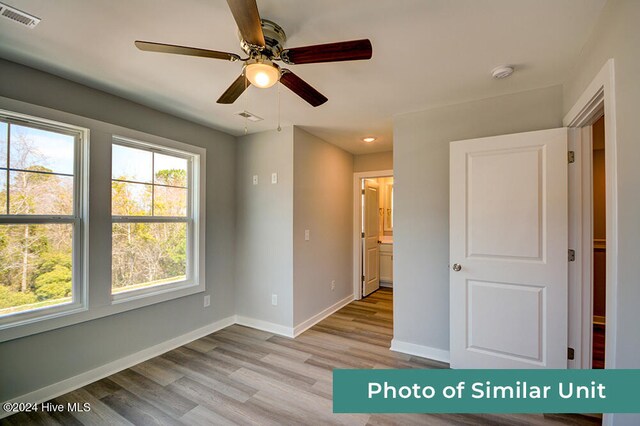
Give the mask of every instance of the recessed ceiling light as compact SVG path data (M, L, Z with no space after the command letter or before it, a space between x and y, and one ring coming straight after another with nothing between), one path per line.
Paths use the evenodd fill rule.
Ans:
M366 137L362 139L365 142L370 143L375 141L377 139L374 137Z
M491 73L493 78L498 79L503 79L508 77L512 75L514 71L514 70L513 66L507 65L502 65L493 69Z

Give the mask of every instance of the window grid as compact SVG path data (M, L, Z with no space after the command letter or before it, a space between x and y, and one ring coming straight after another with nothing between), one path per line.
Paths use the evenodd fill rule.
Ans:
M70 301L54 302L58 299L53 298L52 303L40 306L16 305L15 308L26 307L0 315L0 329L57 316L63 313L84 310L86 305L86 271L84 266L86 242L82 224L82 219L84 214L86 185L83 180L87 130L82 128L6 111L0 111L0 123L6 124L6 162L0 169L6 180L5 187L6 197L5 204L6 212L0 214L0 225L71 225L71 288ZM72 137L73 174L38 170L30 170L18 167L11 167L11 133L13 125ZM36 175L69 177L73 179L71 191L72 200L70 207L70 214L11 213L11 172Z
M151 186L151 215L135 215L129 216L112 214L112 223L127 224L146 223L150 224L159 223L186 223L186 234L187 238L186 247L187 252L186 261L186 282L192 285L191 281L197 278L194 274L194 265L198 262L194 257L194 241L193 192L193 154L178 152L148 143L114 137L112 146L119 146L136 149L152 153L151 160L151 182L145 182L133 179L121 179L112 177L111 181L125 183ZM155 164L156 154L174 157L186 160L186 175L185 186L156 183L156 177ZM186 190L186 210L183 216L155 215L155 187L173 188ZM115 291L112 283L112 297L116 298L125 297L130 294L134 295L139 293L143 295L147 293L152 294L160 287L178 288L186 284L179 281L160 285L150 286L146 288L136 288L132 290L122 289Z

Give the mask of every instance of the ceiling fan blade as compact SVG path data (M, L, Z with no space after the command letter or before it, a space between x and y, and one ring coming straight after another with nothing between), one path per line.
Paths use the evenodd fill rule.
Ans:
M224 104L233 104L238 97L243 93L250 83L249 83L244 74L241 74L221 96L217 101L217 103Z
M231 53L210 50L190 47L145 41L135 41L135 44L138 49L145 51L193 56L227 60L231 61L235 61L240 59L239 55Z
M260 47L265 47L265 41L262 29L260 15L257 7L256 0L227 0L227 2L243 39L249 44Z
M348 61L355 60L369 60L372 56L372 46L370 40L366 39L357 40L333 43L286 49L281 53L281 59L288 64L302 64L328 62Z
M324 104L328 99L294 73L287 69L282 69L282 74L279 81L314 107Z

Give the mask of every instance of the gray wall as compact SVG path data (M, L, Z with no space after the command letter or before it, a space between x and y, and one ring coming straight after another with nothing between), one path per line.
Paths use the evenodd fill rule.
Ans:
M237 194L236 305L236 314L288 327L293 326L293 134L293 128L288 127L279 132L274 130L245 136L238 139L236 186ZM271 306L271 294L277 294L278 306ZM271 175L278 172L278 184L271 184ZM252 185L252 175L259 175L258 185Z
M294 127L294 207L293 230L294 254L293 263L294 325L297 325L347 297L353 293L352 275L353 181L353 155L308 133L300 128ZM305 229L310 230L310 240L306 242L304 238ZM331 290L331 280L335 280L335 290Z
M0 400L6 400L41 388L186 333L234 314L234 237L235 215L233 186L224 183L232 182L235 175L235 138L217 131L170 116L117 97L39 71L0 59L0 96L99 120L206 148L208 161L207 168L206 278L207 294L211 295L211 308L203 308L203 294L198 294L22 338L0 343ZM90 243L90 282L109 279L109 267L102 259L110 257L110 245L102 238L91 238ZM110 238L109 196L91 198L91 236L96 236L106 229L100 236ZM92 132L91 149L91 165L102 164L110 158L110 135ZM109 188L110 171L105 167L98 167L91 171L91 193L104 193L104 188Z
M617 321L617 333L615 337L615 356L611 355L615 368L640 368L640 328L638 324L638 307L640 303L640 290L638 264L640 249L640 197L637 189L640 184L640 140L640 86L639 82L640 70L640 26L640 3L636 0L610 0L606 5L598 23L575 66L575 73L564 86L564 109L566 113L574 105L580 95L610 57L615 61L615 91L618 197L618 248L617 265L618 269L617 300L617 310L606 313L609 318L615 317ZM640 425L640 414L619 415L614 415L616 425Z
M449 142L458 140L560 127L562 118L562 94L560 86L546 88L396 116L394 124L394 340L442 350L449 350Z
M374 171L385 170L391 170L393 167L393 151L356 155L354 157L354 172Z

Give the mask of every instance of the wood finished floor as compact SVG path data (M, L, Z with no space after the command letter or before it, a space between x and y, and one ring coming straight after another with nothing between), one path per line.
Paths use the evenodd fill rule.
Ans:
M153 424L220 425L318 425L322 424L375 425L598 425L599 420L583 416L549 415L398 415L332 414L332 368L447 368L447 364L389 351L392 334L392 292L388 289L381 289L365 299L350 304L313 327L295 339L291 339L237 325L232 326L84 387L54 399L54 403L91 403L91 411L87 413L43 413L17 414L0 421L4 424L116 425L121 424L149 425Z

